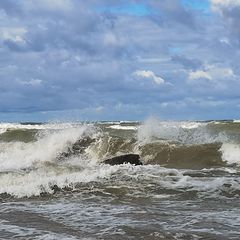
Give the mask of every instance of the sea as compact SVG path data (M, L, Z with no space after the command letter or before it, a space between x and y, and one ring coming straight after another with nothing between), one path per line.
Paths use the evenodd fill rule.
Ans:
M136 239L211 240L240 239L240 120L212 121L164 121L154 118L150 118L143 122L120 121L108 122L67 122L31 123L0 123L0 239L68 239ZM136 166L131 164L111 165L105 164L104 160L129 153L139 154L143 165Z

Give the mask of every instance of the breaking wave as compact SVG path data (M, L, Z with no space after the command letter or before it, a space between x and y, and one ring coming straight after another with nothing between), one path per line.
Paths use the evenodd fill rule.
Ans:
M137 179L141 182L149 179L153 182L158 179L164 191L169 192L171 188L177 191L183 188L206 192L215 192L221 189L229 189L236 194L240 187L234 179L216 177L212 181L209 177L208 190L201 179L192 178L191 174L204 175L211 175L219 169L226 174L238 174L240 161L239 128L239 123L233 122L226 123L218 122L164 122L154 119L150 119L142 124L135 122L111 122L88 124L75 123L71 124L0 124L0 197L25 197L38 196L44 194L52 194L63 189L77 191L82 185L94 182L105 183L117 178L124 183L128 179ZM116 166L109 166L101 163L104 159L127 153L138 153L144 165L134 167L130 165Z

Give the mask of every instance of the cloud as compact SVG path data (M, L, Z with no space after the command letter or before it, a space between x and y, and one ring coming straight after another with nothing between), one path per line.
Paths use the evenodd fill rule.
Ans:
M19 81L20 84L31 86L35 87L40 86L42 85L43 81L39 79L32 79L28 81Z
M21 15L22 13L22 5L21 5L22 3L18 0L1 0L0 3L0 9L7 13L8 14L12 16L15 15Z
M38 9L52 11L71 11L74 6L72 1L70 0L50 0L52 1L45 0L37 1L37 2L33 0L27 0L25 4L25 8L29 9L27 10Z
M240 56L239 30L240 14L240 5L231 1L211 1L218 10L207 9L204 11L195 4L186 4L187 1L175 0L148 0L130 0L126 1L104 0L100 1L94 0L85 1L69 0L38 1L30 0L0 0L0 112L13 113L22 118L25 113L29 116L50 117L57 113L61 116L75 110L85 119L97 118L102 119L134 118L141 120L149 114L160 113L162 118L172 116L172 108L180 116L187 118L194 115L199 116L209 108L214 115L214 108L219 106L212 104L206 104L206 110L201 112L204 104L192 104L187 109L188 99L199 100L208 98L214 102L230 102L234 105L224 104L232 117L235 113L234 106L239 105L240 71L238 64ZM44 115L40 112L50 113Z
M141 70L137 70L139 71L135 71L133 74L134 76L142 78L151 80L155 83L159 85L164 84L165 82L165 81L162 77L155 75L155 73L151 71Z
M189 78L190 80L194 80L198 79L203 78L210 80L212 80L212 78L210 74L208 73L210 72L206 72L202 70L196 70L198 71L190 72L189 74Z
M173 62L178 63L182 65L187 69L192 69L194 70L198 68L202 65L201 61L195 58L194 59L190 58L180 55L174 55L171 59Z
M186 26L192 29L194 29L196 26L195 18L194 17L191 13L192 12L187 11L180 1L176 0L170 0L172 1L166 0L157 1L153 0L148 1L148 3L151 8L152 6L152 10L154 14L152 14L151 19L159 24L170 24L174 21L174 24L180 24L184 26Z
M226 30L228 34L230 34L229 33L238 38L239 38L240 34L240 1L238 0L211 0L213 12L214 11L218 13L219 13L223 20L223 24L226 26Z
M211 0L211 3L214 4L212 5L216 7L219 6L235 6L240 5L240 0Z
M218 80L223 79L223 80L231 78L235 78L235 75L232 69L230 68L222 68L214 66L207 66L205 70L201 70L193 71L189 73L189 77L187 77L191 80L194 80L204 78L210 80Z
M104 111L104 107L103 106L99 106L95 108L95 111L98 113L100 113Z
M23 40L25 33L26 35L27 30L25 28L21 27L4 27L0 28L0 34L1 32L0 38L3 40L11 40L17 42L21 42L25 40Z

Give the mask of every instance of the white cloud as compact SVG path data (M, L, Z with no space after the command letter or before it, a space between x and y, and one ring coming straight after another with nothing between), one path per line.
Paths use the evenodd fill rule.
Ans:
M240 0L211 0L211 6L213 11L221 13L223 12L224 8L233 8L239 6L240 6Z
M71 0L50 0L52 1L46 0L36 1L32 0L28 0L23 3L25 8L26 9L30 10L35 9L45 10L56 11L64 11L62 12L70 11L73 9L73 5Z
M232 5L235 6L240 5L240 0L211 0L211 3L216 6L228 6Z
M190 81L191 80L195 80L197 79L204 78L210 80L215 80L233 78L231 79L235 78L235 75L232 69L230 68L224 68L213 66L208 66L204 69L206 70L199 70L192 72L190 72L188 77Z
M118 43L118 39L116 37L113 33L106 33L104 36L104 43L108 45L109 44L110 45L114 45Z
M10 40L16 42L25 42L24 37L24 36L27 32L27 30L25 28L21 27L12 27L6 28L8 27L3 27L1 28L0 29L0 38L2 38L4 40Z
M223 44L230 45L230 43L229 39L224 37L225 38L221 38L219 41Z
M215 79L216 78L223 79L230 78L234 78L235 76L235 75L232 69L230 68L229 68L211 67L213 66L209 67L208 71L211 76Z
M105 108L103 106L99 106L95 108L95 110L98 114L99 113L103 112Z
M43 81L39 79L32 79L28 81L20 81L19 80L20 84L24 85L33 86L38 86L42 85L42 83Z
M200 70L196 70L198 71L190 72L189 74L189 78L190 80L194 80L198 79L203 78L211 80L212 79L211 75L207 72Z
M141 70L137 70L139 71L136 71L132 74L135 76L143 78L149 79L153 81L157 84L160 85L165 83L165 80L159 76L155 75L155 73L151 71Z

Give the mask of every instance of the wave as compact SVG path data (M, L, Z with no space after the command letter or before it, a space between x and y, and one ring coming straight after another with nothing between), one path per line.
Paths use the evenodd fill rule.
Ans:
M23 131L32 130L30 131L37 130L41 130L54 129L58 130L59 129L64 129L75 126L80 125L77 123L0 123L0 135L6 132L15 131Z
M65 124L47 125L33 125L31 130L29 125L26 131L25 126L13 125L16 127L8 131L0 136L1 144L0 171L5 168L11 168L15 165L27 167L34 162L43 161L56 161L60 156L65 157L80 155L85 158L93 159L97 161L120 154L135 153L139 154L144 162L150 164L159 164L174 167L190 167L194 168L224 165L226 161L228 164L239 163L240 149L239 144L232 141L227 134L223 132L217 133L209 128L209 123L189 122L160 122L155 119L151 119L139 126L132 126L131 122L129 126L113 125L102 128L92 124L78 125ZM121 130L118 132L109 132L108 129Z
M166 122L160 121L154 118L151 118L146 121L139 127L138 134L138 140L143 143L148 143L152 141L156 141L158 139L169 140L178 142L184 144L198 144L220 142L224 142L229 140L229 137L225 131L218 131L214 128L213 128L211 123L205 122L173 122L168 121Z
M36 126L26 131L25 129L8 131L0 137L1 142L0 171L7 169L27 168L33 163L44 161L55 161L72 156L77 156L97 161L114 156L129 153L138 153L145 164L158 164L171 167L203 168L213 166L221 166L227 163L230 164L239 163L240 149L239 144L230 142L225 134L211 134L207 128L209 126L205 123L189 123L183 122L179 123L167 122L153 122L152 120L138 127L133 127L139 130L126 136L112 134L111 132L105 131L95 125L61 125L62 128L58 125L52 128L48 125L43 127L44 131L36 131ZM131 125L123 129L133 129ZM120 125L113 125L118 127ZM6 141L7 137L9 141Z
M221 154L222 152L222 159L226 161L230 164L236 164L240 165L240 145L238 144L225 143L223 144L222 145L220 149Z
M126 126L118 125L114 125L112 126L106 127L108 128L120 130L136 130L139 128L135 126Z
M230 168L233 173L236 166L240 166L240 145L232 135L237 134L232 125L224 126L224 131L219 131L219 124L200 122L161 122L155 119L150 119L141 125L135 122L114 124L110 123L92 124L59 124L33 125L32 128L13 124L8 130L0 136L0 195L5 194L17 197L23 197L38 196L45 193L52 194L61 189L70 189L74 192L82 184L93 182L105 183L113 179L120 178L123 182L129 177L134 180L137 176L141 182L149 178L153 181L167 171L166 179L160 178L165 190L175 188L175 190L184 187L204 189L205 183L195 182L191 178L196 172L198 176L208 174L210 175L222 168L226 174L232 174L225 170ZM101 163L103 159L127 153L138 153L145 165L136 167L130 165L118 166L109 166ZM209 180L211 187L219 186L224 190L229 182L225 179L219 179L214 182ZM231 181L231 191L236 192L236 181ZM177 181L172 180L172 176L176 176ZM185 174L188 170L187 179ZM197 185L202 183L201 188ZM19 137L22 133L23 137Z
M69 189L73 190L77 187L76 185L95 181L99 181L109 177L118 170L118 166L116 167L102 166L97 168L89 165L83 168L82 163L80 166L76 163L80 161L76 159L74 163L74 161L60 165L52 164L46 162L28 171L20 172L8 172L8 174L0 174L0 195L5 194L19 198L24 197L39 196L46 193L53 194L56 190L56 188L63 189Z
M54 194L78 193L85 192L98 195L99 194L103 195L106 194L106 197L111 197L111 195L120 195L124 194L128 197L132 196L157 198L159 196L171 195L175 198L179 196L189 198L217 198L218 200L222 197L235 198L239 199L240 193L240 183L237 177L239 173L231 171L229 174L228 168L210 169L198 171L196 170L186 170L166 168L159 166L147 165L134 167L128 164L115 166L101 165L87 165L83 167L79 165L72 166L72 163L61 165L49 164L45 163L39 167L28 172L21 173L17 172L11 172L7 174L0 174L0 200L8 199L14 197L19 198L45 196L49 197Z
M18 141L6 142L2 142L1 144L0 167L0 171L19 170L17 169L27 168L39 162L49 162L56 161L58 155L64 152L76 142L80 138L85 135L90 135L94 133L94 128L90 128L86 126L82 126L77 128L73 127L56 131L52 129L50 130L41 132L36 136L37 140L33 142L29 142L27 143Z

